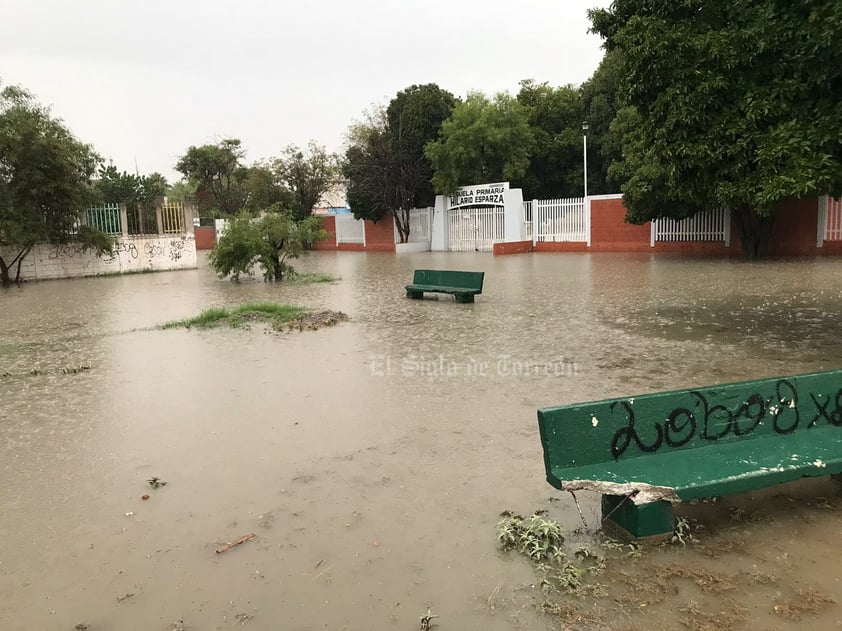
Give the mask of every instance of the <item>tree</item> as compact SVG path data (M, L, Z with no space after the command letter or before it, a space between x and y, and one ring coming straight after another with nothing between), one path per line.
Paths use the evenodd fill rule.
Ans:
M338 159L335 154L329 154L323 146L311 141L307 148L303 150L293 144L284 149L281 156L274 161L273 168L279 180L292 194L293 203L291 208L295 219L301 220L310 216L313 209L339 178L340 173Z
M367 114L366 119L353 125L348 133L348 145L345 155L344 173L348 181L348 200L355 217L376 222L388 215L392 215L401 242L408 241L410 212L413 208L433 205L435 195L432 185L432 166L424 151L427 144L437 138L443 121L449 117L457 100L453 95L434 84L412 85L397 93L385 109L379 108Z
M296 203L294 196L291 191L281 184L278 177L270 165L263 163L257 163L247 169L247 174L243 182L243 186L245 193L245 200L244 207L247 212L254 214L258 214L268 210L288 210L293 208Z
M521 81L521 88L517 96L517 101L528 108L530 125L534 138L529 165L521 182L526 198L540 198L569 197L583 194L583 145L581 125L584 118L580 91L572 86L554 88L546 83L538 84L531 80Z
M220 277L230 276L237 281L242 274L253 275L255 265L261 265L265 279L271 281L281 281L285 275L293 275L295 271L288 261L299 257L306 252L306 247L309 243L326 238L327 234L321 227L320 219L312 215L297 222L289 212L268 212L257 219L245 212L229 220L227 228L210 255L210 264Z
M348 148L345 155L344 173L348 180L347 200L356 219L366 219L376 222L388 215L392 215L402 244L409 239L409 212L413 205L415 190L410 186L390 140L386 112L382 107L367 114L367 119L351 127L348 136Z
M175 182L168 187L166 191L166 196L169 201L178 202L183 202L195 198L196 192L195 186L186 180L182 179L181 181Z
M36 101L33 95L20 87L8 86L0 90L0 246L5 246L12 255L0 256L0 282L4 288L12 283L11 270L16 266L14 282L19 282L22 262L37 242L58 243L77 240L85 248L101 253L112 251L113 241L101 231L80 225L80 212L88 206L95 196L89 182L100 159L91 146L79 141L63 123Z
M237 213L243 208L246 194L243 183L249 173L242 163L245 154L239 139L224 139L214 145L191 146L174 167L196 188L200 213L213 215L214 211L230 216Z
M785 199L842 193L842 81L838 70L842 59L842 5L836 1L796 0L785 3L769 0L695 0L679 3L668 0L615 0L610 9L590 11L594 31L605 37L607 49L623 56L624 75L621 85L621 103L637 110L626 118L637 117L638 128L623 142L624 170L630 176L623 189L629 220L638 223L658 217L682 218L707 209L729 207L737 218L744 253L751 258L766 253L776 210Z
M407 197L411 198L410 207L425 207L434 204L435 194L432 185L432 166L424 151L427 144L438 139L443 122L449 118L457 102L453 94L440 88L436 83L420 85L413 85L397 93L386 108L386 130L393 157L401 167L393 170L405 180L403 186L407 191Z
M490 182L502 180L516 180L524 176L529 165L529 159L533 144L533 132L529 124L529 109L507 93L497 94L492 101L482 93L474 92L463 102L456 105L449 119L443 123L439 140L429 143L424 151L432 163L434 174L432 180L434 188L438 193L449 194L462 184Z

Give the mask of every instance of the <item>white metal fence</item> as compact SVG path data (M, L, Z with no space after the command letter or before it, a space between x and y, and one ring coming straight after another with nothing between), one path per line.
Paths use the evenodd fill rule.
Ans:
M664 219L659 219L652 221L650 246L654 247L656 241L724 241L726 246L730 244L730 213L726 208L715 211L701 212L691 217L682 220Z
M524 234L526 238L531 240L533 236L533 211L534 201L524 201L522 205L522 210L524 226Z
M365 225L364 221L355 219L352 215L335 215L336 245L344 243L357 244L365 244Z
M535 235L535 241L547 242L552 241L589 242L590 225L587 205L584 198L568 198L566 199L538 200L533 201L531 211L533 215Z
M505 215L503 206L485 206L481 207L453 208L448 210L448 225L449 247L450 251L476 251L489 252L493 250L493 244L504 240Z
M417 208L411 210L409 216L409 234L408 243L430 243L432 232L432 208ZM396 230L396 242L399 241Z
M820 199L819 216L819 229L820 235L823 232L819 245L824 241L838 241L842 240L842 198L834 199L826 196Z

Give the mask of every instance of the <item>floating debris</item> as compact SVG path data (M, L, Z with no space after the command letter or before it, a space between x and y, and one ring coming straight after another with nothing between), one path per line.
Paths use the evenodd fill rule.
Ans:
M167 485L167 482L157 477L154 476L147 480L147 481L152 488L156 489Z
M227 543L224 545L216 549L216 553L219 554L223 553L245 542L255 538L257 536L253 533L249 533L232 542Z
M420 617L420 623L422 631L428 631L432 628L433 624L433 620L440 617L440 616L432 614L430 609L428 608L427 614Z

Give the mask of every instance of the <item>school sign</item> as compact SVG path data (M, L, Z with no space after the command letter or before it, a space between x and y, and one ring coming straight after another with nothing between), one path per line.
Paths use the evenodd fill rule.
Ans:
M472 206L505 206L504 194L509 188L509 182L503 182L501 183L493 183L468 186L458 188L450 197L450 208L456 208Z

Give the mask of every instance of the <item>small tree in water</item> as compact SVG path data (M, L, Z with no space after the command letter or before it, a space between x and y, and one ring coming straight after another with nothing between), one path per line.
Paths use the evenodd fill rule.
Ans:
M293 275L295 271L288 261L304 254L309 243L326 238L327 234L322 228L318 217L311 216L299 221L294 220L289 212L273 212L256 217L243 213L229 221L225 234L219 240L210 256L211 267L222 278L230 276L237 281L242 273L253 277L255 264L262 267L265 281L282 281L285 275Z

